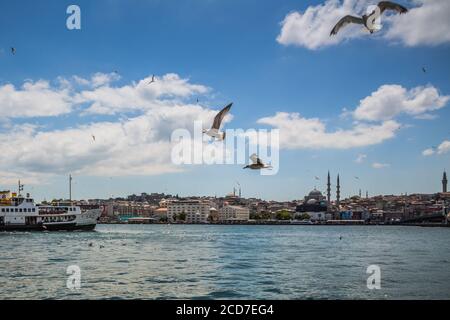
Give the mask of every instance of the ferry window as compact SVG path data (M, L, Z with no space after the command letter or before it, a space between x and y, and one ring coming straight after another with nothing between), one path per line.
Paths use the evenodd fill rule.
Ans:
M5 209L3 207L2 212L5 212Z
M7 207L6 212L9 212L9 208L8 209Z
M32 212L35 212L35 208L32 208Z
M18 209L16 207L15 212L18 212Z

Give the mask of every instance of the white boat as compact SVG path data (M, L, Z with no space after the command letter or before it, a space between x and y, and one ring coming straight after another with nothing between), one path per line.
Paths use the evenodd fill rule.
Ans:
M91 209L83 211L79 206L75 206L70 203L54 203L51 205L36 205L34 201L28 194L24 197L8 191L0 192L0 231L47 231L70 230L94 230L102 211L100 208L96 209Z

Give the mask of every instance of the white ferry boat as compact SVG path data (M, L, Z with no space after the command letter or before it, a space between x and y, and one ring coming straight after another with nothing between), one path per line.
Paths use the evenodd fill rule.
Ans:
M0 193L0 231L47 231L70 230L93 230L102 211L101 209L90 209L83 212L79 206L74 206L69 203L57 203L50 205L36 205L34 201L28 194L24 197L8 191L4 191Z

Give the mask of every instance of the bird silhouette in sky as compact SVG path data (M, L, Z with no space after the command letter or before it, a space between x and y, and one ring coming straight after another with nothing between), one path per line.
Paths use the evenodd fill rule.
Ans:
M335 26L331 31L330 36L336 35L340 29L346 26L351 23L364 25L371 34L377 31L375 24L376 19L379 18L379 14L383 14L386 10L390 10L395 11L400 14L404 14L404 13L408 12L408 9L400 5L393 2L387 1L382 1L378 3L379 13L375 10L367 16L366 14L361 17L351 16L353 15L348 15L342 18Z
M251 161L252 159L252 164L245 166L243 169L259 170L264 169L272 169L272 166L270 165L265 164L256 154L254 154L250 156Z
M227 114L228 114L233 104L232 102L225 107L215 116L213 124L210 130L203 130L203 133L220 141L224 140L226 135L226 133L224 132L220 132L220 128L223 120Z

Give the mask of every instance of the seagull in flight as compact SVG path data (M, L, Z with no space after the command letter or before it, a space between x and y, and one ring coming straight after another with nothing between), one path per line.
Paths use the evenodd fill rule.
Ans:
M359 177L357 176L355 176L355 179L359 180Z
M259 170L264 169L270 169L274 168L270 165L267 165L263 163L259 157L255 154L254 154L250 156L251 161L252 159L252 164L245 166L243 169Z
M14 56L16 53L16 48L15 47L11 47L11 52Z
M91 135L94 142L96 141L96 139L95 135Z
M336 35L340 29L351 23L364 25L371 34L377 31L374 21L379 18L378 14L376 10L368 15L365 14L361 17L359 17L348 15L342 18L335 26L331 31L330 36ZM395 11L401 14L408 12L408 9L400 5L390 1L382 1L378 3L379 13L382 14L387 10Z
M152 75L152 78L150 82L148 83L149 85L155 82L156 82L155 77L155 75Z
M422 67L422 69L423 73L427 73L427 69L424 67Z
M224 132L220 132L220 130L221 124L224 118L229 112L233 104L234 103L230 103L224 108L215 116L214 121L212 127L208 130L204 129L203 132L205 134L221 141L225 139L226 133Z
M315 177L316 180L320 180L320 178L316 176Z

